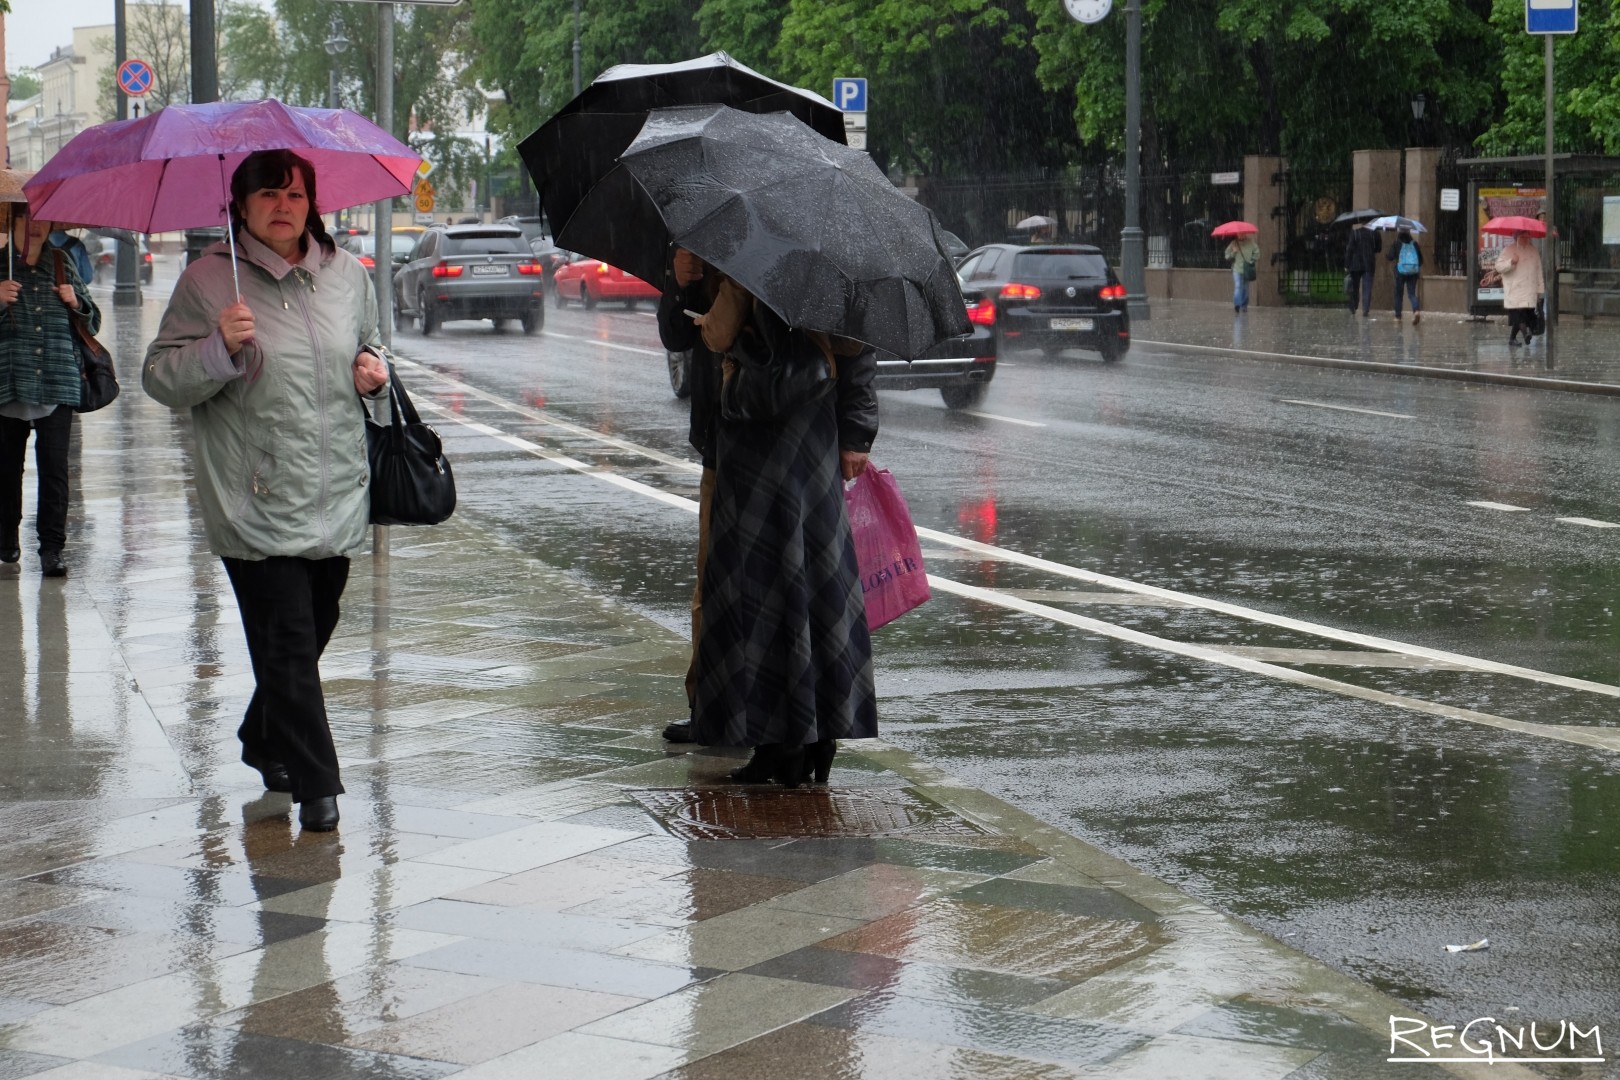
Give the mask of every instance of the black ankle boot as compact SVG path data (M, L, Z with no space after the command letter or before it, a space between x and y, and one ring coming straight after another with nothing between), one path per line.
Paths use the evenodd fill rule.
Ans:
M738 783L763 784L771 782L775 773L781 748L780 744L771 744L756 748L747 764L728 772L728 779Z
M340 822L336 796L328 796L306 800L300 803L299 818L301 827L310 831L334 831Z
M0 540L0 563L11 564L17 563L20 559L21 553L19 537L16 533L12 533Z
M835 739L824 739L807 747L805 755L805 771L807 783L812 782L819 784L828 783L831 765L837 752L837 745Z
M244 749L241 760L244 764L260 773L266 790L271 792L290 793L292 789L289 775L284 764L260 757Z
M43 576L48 577L58 578L67 576L67 569L63 560L62 549L42 549L40 553L41 568Z

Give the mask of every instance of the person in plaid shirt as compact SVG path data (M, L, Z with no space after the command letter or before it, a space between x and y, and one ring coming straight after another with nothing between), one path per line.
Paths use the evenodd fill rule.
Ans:
M19 562L24 460L30 432L34 434L39 487L37 529L41 570L48 577L66 576L64 557L69 492L68 454L75 407L81 402L82 385L71 320L80 318L93 334L100 328L101 314L70 259L64 259L65 284L57 285L56 250L45 243L52 223L31 220L26 210L14 210L7 257L8 276L0 282L0 563Z

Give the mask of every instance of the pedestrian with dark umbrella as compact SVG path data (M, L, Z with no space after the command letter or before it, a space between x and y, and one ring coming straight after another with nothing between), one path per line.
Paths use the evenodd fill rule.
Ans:
M1352 227L1345 254L1345 268L1350 275L1349 308L1353 315L1359 299L1363 317L1370 316L1376 259L1381 249L1381 240L1377 231L1367 228L1363 222L1356 222Z

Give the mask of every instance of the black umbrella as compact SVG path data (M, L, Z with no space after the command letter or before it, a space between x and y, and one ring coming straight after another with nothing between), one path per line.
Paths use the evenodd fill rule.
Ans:
M754 115L718 105L654 111L621 162L658 207L669 241L691 251L738 282L793 326L853 338L907 358L918 356L938 342L970 332L963 298L933 213L898 191L866 154L824 138L788 114Z
M1385 216L1382 211L1374 209L1361 209L1344 212L1333 219L1332 224L1338 224L1369 221Z
M697 59L662 65L622 65L609 69L518 146L521 156L536 184L558 246L607 261L647 280L659 281L667 254L657 243L639 242L662 234L656 212L633 182L616 167L620 155L642 129L650 110L693 104L722 104L750 112L790 112L831 140L845 141L842 113L822 96L769 79L720 51Z

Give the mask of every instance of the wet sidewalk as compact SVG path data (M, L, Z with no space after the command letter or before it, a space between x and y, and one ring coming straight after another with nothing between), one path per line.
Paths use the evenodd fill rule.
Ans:
M674 753L657 735L683 702L685 638L509 547L468 517L428 530L394 529L391 557L357 559L323 673L348 791L339 833L300 834L286 796L267 794L238 759L234 731L252 686L236 611L219 563L208 555L188 482L185 423L145 398L125 362L126 398L83 423L68 579L43 580L31 552L0 581L0 823L0 1076L61 1080L437 1078L1029 1077L1353 1078L1411 1076L1412 1066L1387 1064L1389 1016L1418 1013L880 741L845 746L830 790L785 792L727 785L728 753ZM131 312L110 331L121 345L156 328ZM1460 1075L1523 1076L1521 1067L1498 1064Z
M1416 325L1409 309L1398 322L1388 304L1365 317L1344 307L1254 307L1237 316L1229 304L1177 299L1150 303L1151 318L1132 325L1136 346L1172 345L1215 359L1246 351L1261 359L1344 367L1372 372L1457 378L1533 386L1620 393L1620 320L1564 314L1555 330L1557 338L1551 362L1544 336L1527 346L1509 346L1505 316L1476 320L1457 313L1426 312Z

